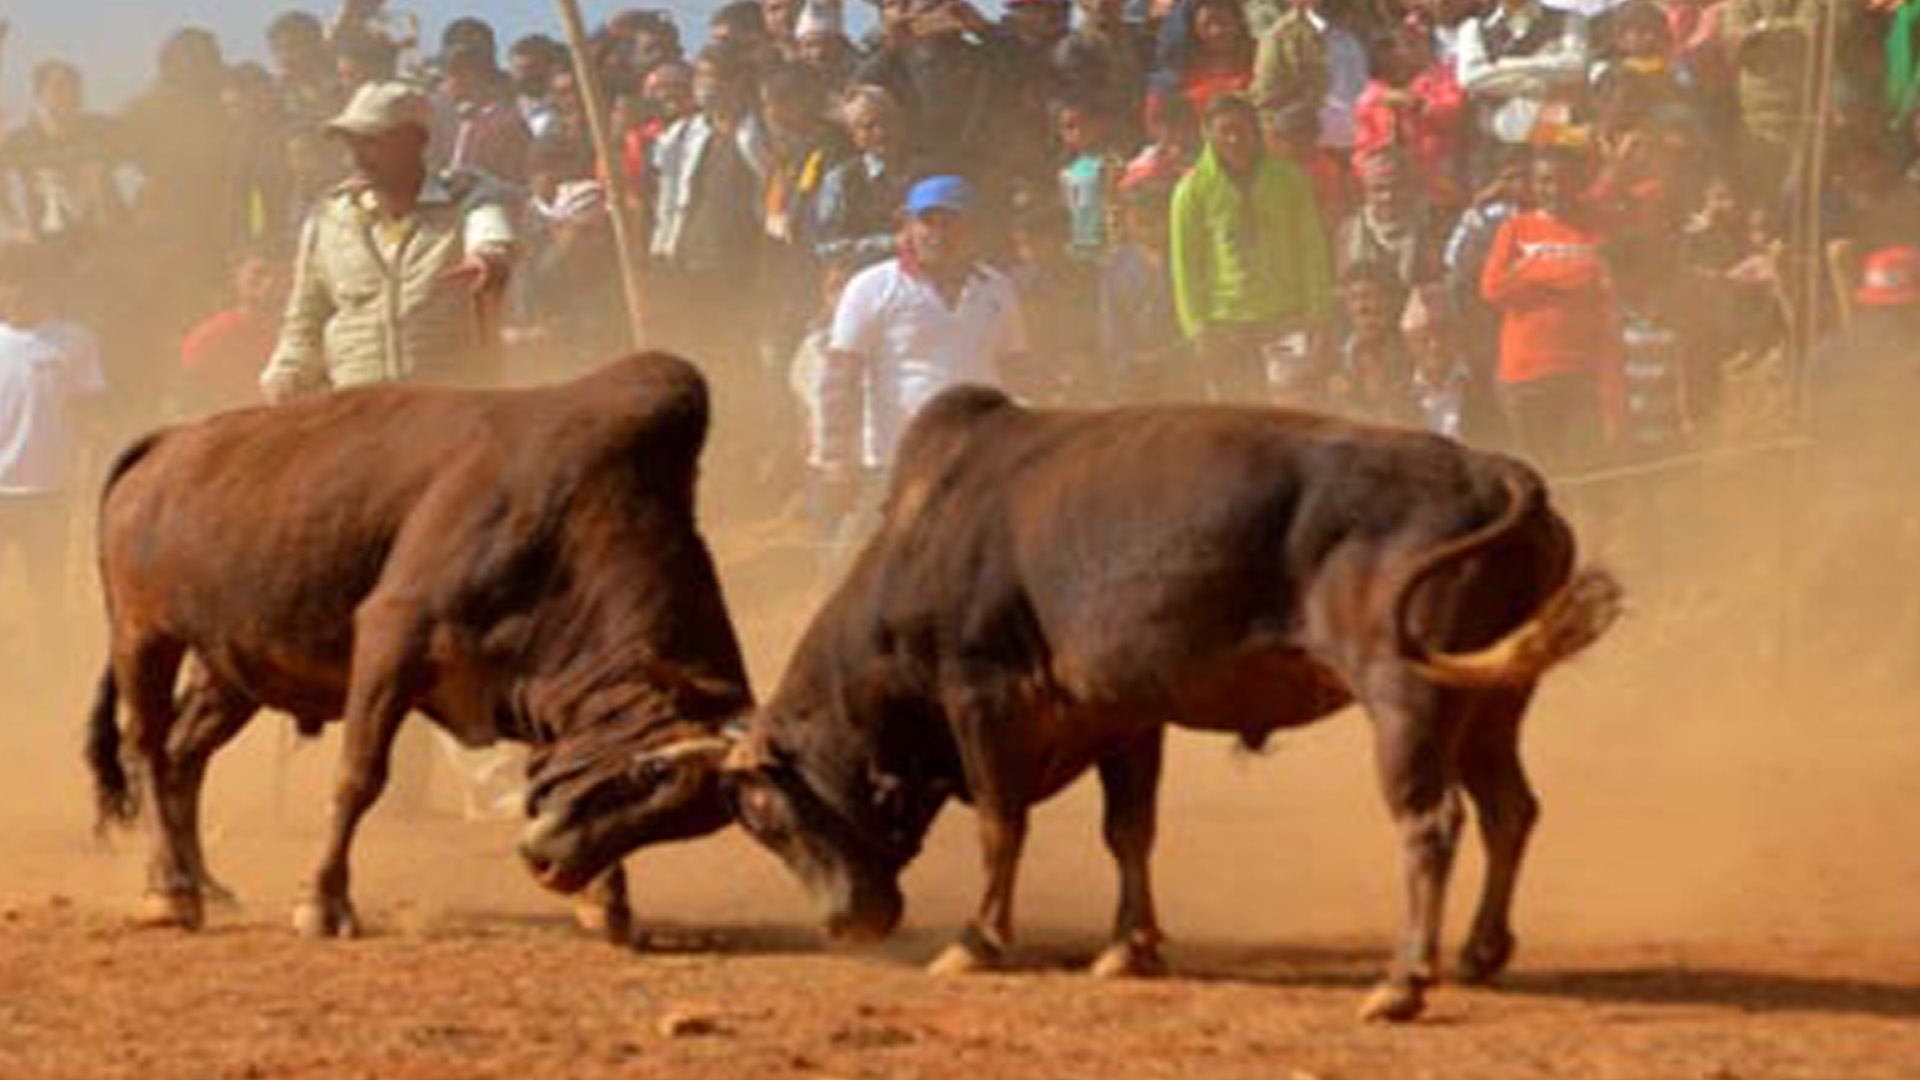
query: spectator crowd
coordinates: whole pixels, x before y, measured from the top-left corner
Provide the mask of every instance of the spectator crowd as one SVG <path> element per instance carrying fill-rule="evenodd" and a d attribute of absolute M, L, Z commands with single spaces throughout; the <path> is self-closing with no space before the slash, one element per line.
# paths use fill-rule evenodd
<path fill-rule="evenodd" d="M 1826 0 L 1838 54 L 1815 105 L 1805 74 L 1822 30 L 1823 0 L 1044 0 L 984 11 L 963 0 L 882 0 L 872 33 L 855 39 L 840 0 L 733 0 L 693 28 L 658 10 L 622 10 L 591 31 L 583 64 L 546 34 L 501 43 L 485 18 L 457 18 L 432 37 L 379 0 L 348 0 L 338 12 L 285 11 L 266 30 L 266 64 L 232 61 L 215 35 L 188 27 L 160 43 L 150 86 L 110 115 L 90 108 L 86 73 L 55 56 L 28 57 L 31 99 L 0 143 L 0 537 L 53 568 L 83 421 L 112 443 L 155 423 L 376 378 L 535 379 L 580 371 L 628 345 L 613 219 L 631 224 L 649 342 L 694 357 L 716 386 L 718 466 L 757 513 L 808 513 L 825 529 L 857 510 L 914 408 L 952 381 L 987 381 L 1034 402 L 1091 405 L 1182 399 L 1296 404 L 1514 450 L 1561 474 L 1683 451 L 1716 437 L 1741 374 L 1777 361 L 1796 317 L 1812 318 L 1821 374 L 1906 361 L 1920 288 L 1920 0 Z M 378 227 L 371 255 L 389 263 L 443 240 L 489 286 L 382 323 L 338 268 L 370 203 L 337 201 L 372 165 L 360 142 L 411 123 L 428 172 L 408 185 L 410 214 L 452 205 L 466 216 Z M 1787 240 L 1805 182 L 1805 129 L 1816 106 L 1828 114 L 1815 301 L 1798 317 Z M 488 343 L 486 362 L 339 365 L 405 334 L 429 344 L 465 334 Z M 613 155 L 602 162 L 591 142 L 580 65 L 604 88 Z"/>

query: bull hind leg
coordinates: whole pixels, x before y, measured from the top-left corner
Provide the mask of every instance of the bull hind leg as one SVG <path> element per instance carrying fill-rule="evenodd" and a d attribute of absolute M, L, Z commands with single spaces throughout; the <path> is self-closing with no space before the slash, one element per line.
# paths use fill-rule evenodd
<path fill-rule="evenodd" d="M 307 938 L 354 937 L 360 926 L 350 899 L 350 849 L 360 821 L 377 800 L 388 779 L 390 756 L 399 725 L 407 712 L 426 633 L 411 604 L 377 596 L 363 603 L 356 613 L 352 676 L 343 718 L 344 739 L 327 844 L 306 896 L 295 908 L 293 920 L 296 931 Z"/>
<path fill-rule="evenodd" d="M 1013 942 L 1013 900 L 1018 867 L 1027 831 L 1029 802 L 1017 763 L 1017 720 L 999 697 L 972 691 L 948 707 L 979 826 L 986 883 L 978 910 L 958 941 L 941 953 L 928 968 L 934 975 L 956 975 L 1002 967 Z"/>
<path fill-rule="evenodd" d="M 200 810 L 205 777 L 212 755 L 233 739 L 257 711 L 257 704 L 236 689 L 219 682 L 198 668 L 180 701 L 178 717 L 168 748 L 172 768 L 169 783 L 160 796 L 176 802 L 175 812 L 186 828 L 186 852 L 190 868 L 204 898 L 217 905 L 233 906 L 238 903 L 235 894 L 211 875 L 204 852 L 200 826 Z"/>
<path fill-rule="evenodd" d="M 1156 976 L 1167 969 L 1159 949 L 1163 938 L 1157 919 L 1151 888 L 1150 861 L 1157 823 L 1157 793 L 1163 758 L 1164 729 L 1158 728 L 1133 746 L 1100 762 L 1099 771 L 1104 797 L 1103 837 L 1119 868 L 1119 899 L 1112 942 L 1092 964 L 1091 973 L 1098 977 Z"/>
<path fill-rule="evenodd" d="M 160 637 L 143 637 L 114 651 L 115 678 L 125 690 L 128 717 L 124 738 L 132 757 L 150 836 L 148 884 L 140 918 L 143 924 L 198 929 L 204 922 L 203 901 L 191 858 L 191 820 L 180 813 L 180 801 L 170 796 L 176 785 L 167 744 L 176 719 L 174 684 L 185 650 L 180 643 Z"/>
<path fill-rule="evenodd" d="M 1376 762 L 1385 798 L 1402 838 L 1407 907 L 1400 941 L 1385 975 L 1361 1006 L 1361 1018 L 1375 1021 L 1413 1020 L 1424 1010 L 1426 991 L 1436 980 L 1445 895 L 1464 815 L 1455 786 L 1455 761 L 1460 733 L 1459 710 L 1441 690 L 1415 689 L 1368 706 L 1376 729 Z"/>
<path fill-rule="evenodd" d="M 1511 904 L 1526 846 L 1539 813 L 1538 802 L 1530 787 L 1519 754 L 1519 729 L 1532 690 L 1491 694 L 1479 708 L 1462 740 L 1461 777 L 1473 804 L 1486 856 L 1485 876 L 1477 910 L 1460 958 L 1460 978 L 1467 982 L 1486 982 L 1502 972 L 1511 958 L 1515 943 L 1510 923 Z"/>

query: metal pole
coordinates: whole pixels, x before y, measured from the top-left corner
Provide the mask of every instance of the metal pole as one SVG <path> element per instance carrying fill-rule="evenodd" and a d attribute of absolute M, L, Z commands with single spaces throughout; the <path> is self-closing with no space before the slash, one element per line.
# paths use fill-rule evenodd
<path fill-rule="evenodd" d="M 565 26 L 576 78 L 581 94 L 599 173 L 606 186 L 606 200 L 612 220 L 613 234 L 633 346 L 644 349 L 646 340 L 643 294 L 639 277 L 639 267 L 620 190 L 621 179 L 608 128 L 609 116 L 598 73 L 589 56 L 586 28 L 577 0 L 556 0 Z"/>

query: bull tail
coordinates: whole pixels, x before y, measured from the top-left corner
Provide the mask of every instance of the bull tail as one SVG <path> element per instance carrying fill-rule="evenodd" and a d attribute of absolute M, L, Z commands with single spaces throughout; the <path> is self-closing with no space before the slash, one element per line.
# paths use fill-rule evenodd
<path fill-rule="evenodd" d="M 95 832 L 104 833 L 111 825 L 132 822 L 138 808 L 129 777 L 120 756 L 121 736 L 118 724 L 118 689 L 113 667 L 109 662 L 100 678 L 87 729 L 86 758 L 94 779 L 97 818 Z"/>
<path fill-rule="evenodd" d="M 138 805 L 130 778 L 121 757 L 121 735 L 118 723 L 119 690 L 113 666 L 110 659 L 100 676 L 86 731 L 85 757 L 94 779 L 96 811 L 96 833 L 103 834 L 113 825 L 129 823 L 136 817 Z M 116 484 L 157 446 L 166 432 L 162 429 L 142 436 L 125 447 L 111 463 L 101 489 L 101 503 L 103 507 Z M 102 589 L 111 620 L 112 599 L 109 579 L 102 564 Z"/>
<path fill-rule="evenodd" d="M 1411 605 L 1421 586 L 1441 569 L 1500 543 L 1534 516 L 1548 512 L 1544 484 L 1532 471 L 1514 466 L 1505 477 L 1509 501 L 1504 513 L 1483 528 L 1440 546 L 1422 556 L 1403 579 L 1392 610 L 1399 654 L 1426 678 L 1440 685 L 1461 688 L 1521 687 L 1538 679 L 1549 669 L 1592 645 L 1618 619 L 1622 609 L 1622 588 L 1612 575 L 1599 567 L 1579 567 L 1529 619 L 1487 647 L 1468 653 L 1435 653 L 1417 638 L 1411 623 Z"/>

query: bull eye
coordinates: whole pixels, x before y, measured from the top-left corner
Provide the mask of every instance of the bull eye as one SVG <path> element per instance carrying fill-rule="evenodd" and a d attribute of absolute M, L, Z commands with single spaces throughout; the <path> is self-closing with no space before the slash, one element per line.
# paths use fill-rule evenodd
<path fill-rule="evenodd" d="M 656 758 L 644 758 L 632 765 L 629 770 L 629 777 L 635 782 L 654 787 L 665 780 L 671 768 L 667 763 Z"/>

